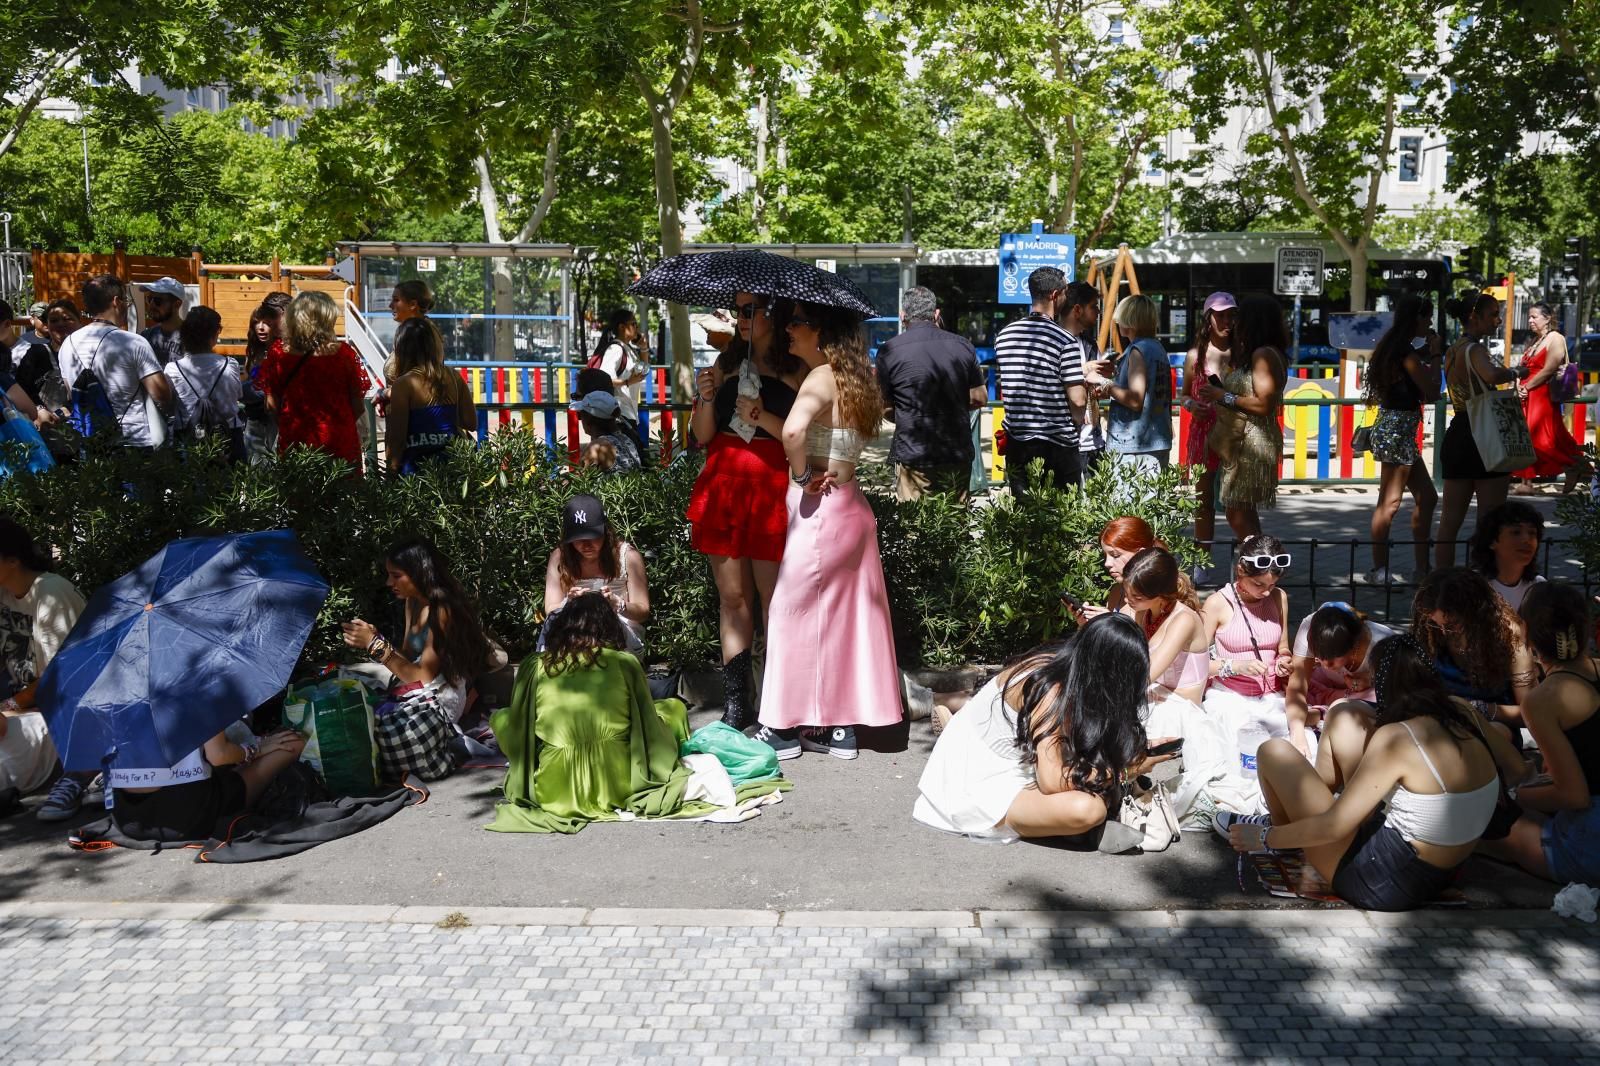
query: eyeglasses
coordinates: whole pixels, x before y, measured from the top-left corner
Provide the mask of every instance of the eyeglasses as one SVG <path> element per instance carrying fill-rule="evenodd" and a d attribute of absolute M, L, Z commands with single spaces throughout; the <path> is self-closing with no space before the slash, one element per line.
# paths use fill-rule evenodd
<path fill-rule="evenodd" d="M 763 302 L 753 301 L 746 303 L 736 305 L 736 309 L 739 319 L 753 319 L 758 311 L 768 311 L 768 306 Z"/>
<path fill-rule="evenodd" d="M 1259 571 L 1288 568 L 1293 560 L 1289 553 L 1273 554 L 1262 553 L 1258 554 L 1240 556 L 1239 561 L 1240 565 Z"/>

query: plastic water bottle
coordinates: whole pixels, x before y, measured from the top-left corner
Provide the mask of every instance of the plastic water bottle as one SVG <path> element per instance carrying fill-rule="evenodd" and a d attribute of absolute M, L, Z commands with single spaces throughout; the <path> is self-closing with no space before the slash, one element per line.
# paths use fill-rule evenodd
<path fill-rule="evenodd" d="M 1258 777 L 1257 762 L 1257 751 L 1270 737 L 1269 733 L 1258 726 L 1251 725 L 1243 728 L 1237 733 L 1239 756 L 1240 775 L 1248 779 L 1254 780 Z"/>

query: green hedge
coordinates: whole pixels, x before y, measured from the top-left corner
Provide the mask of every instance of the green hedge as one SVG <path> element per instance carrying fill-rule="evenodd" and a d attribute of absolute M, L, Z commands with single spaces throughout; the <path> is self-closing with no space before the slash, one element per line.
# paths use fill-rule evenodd
<path fill-rule="evenodd" d="M 690 667 L 717 661 L 717 602 L 707 563 L 690 545 L 684 513 L 700 460 L 687 454 L 664 469 L 612 477 L 563 469 L 534 432 L 506 431 L 477 448 L 462 442 L 423 474 L 406 478 L 349 477 L 336 459 L 301 449 L 272 462 L 234 468 L 220 462 L 213 451 L 143 454 L 97 443 L 90 458 L 37 477 L 17 476 L 0 483 L 0 506 L 54 548 L 60 571 L 86 592 L 121 575 L 173 538 L 288 527 L 295 529 L 333 589 L 305 651 L 311 661 L 331 661 L 344 655 L 337 622 L 357 615 L 392 626 L 397 610 L 382 580 L 381 557 L 390 543 L 419 533 L 434 540 L 479 602 L 486 622 L 515 659 L 530 650 L 536 638 L 547 556 L 558 538 L 562 503 L 576 492 L 594 492 L 605 501 L 611 522 L 648 557 L 653 613 L 647 636 L 651 658 Z M 939 666 L 1000 659 L 1059 633 L 1066 623 L 1057 598 L 1066 589 L 1092 601 L 1104 592 L 1097 532 L 1110 517 L 1140 514 L 1190 563 L 1199 557 L 1185 533 L 1193 503 L 1175 473 L 1132 485 L 1103 471 L 1084 492 L 1044 492 L 965 508 L 940 499 L 901 505 L 887 489 L 885 468 L 868 466 L 864 484 L 877 517 L 901 664 Z"/>

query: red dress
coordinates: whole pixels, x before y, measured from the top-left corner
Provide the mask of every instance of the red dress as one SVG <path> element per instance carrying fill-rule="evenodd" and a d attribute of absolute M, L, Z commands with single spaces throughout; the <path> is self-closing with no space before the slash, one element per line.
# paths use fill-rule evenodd
<path fill-rule="evenodd" d="M 1520 479 L 1562 474 L 1579 459 L 1582 450 L 1562 421 L 1560 407 L 1552 400 L 1551 389 L 1553 378 L 1528 393 L 1523 402 L 1536 459 L 1534 466 L 1513 472 Z M 1524 358 L 1523 363 L 1530 367 L 1530 377 L 1544 368 L 1547 357 L 1547 342 L 1542 342 L 1532 356 Z"/>
<path fill-rule="evenodd" d="M 371 384 L 355 350 L 343 342 L 334 354 L 307 357 L 273 346 L 261 368 L 259 386 L 274 397 L 278 410 L 278 448 L 281 453 L 294 444 L 304 444 L 330 453 L 359 466 L 361 451 L 356 416 L 349 399 L 352 392 L 364 394 Z"/>

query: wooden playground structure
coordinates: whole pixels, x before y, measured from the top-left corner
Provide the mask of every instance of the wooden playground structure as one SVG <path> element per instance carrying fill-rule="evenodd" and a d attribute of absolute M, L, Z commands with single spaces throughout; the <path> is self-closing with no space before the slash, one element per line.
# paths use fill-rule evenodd
<path fill-rule="evenodd" d="M 276 257 L 263 264 L 229 264 L 205 262 L 200 248 L 193 249 L 189 257 L 170 257 L 129 255 L 119 241 L 113 253 L 47 252 L 35 246 L 32 253 L 34 299 L 46 301 L 68 297 L 78 304 L 83 283 L 93 276 L 111 273 L 136 286 L 168 276 L 199 291 L 196 302 L 214 308 L 222 318 L 223 331 L 218 350 L 224 354 L 242 354 L 252 313 L 267 295 L 277 292 L 293 295 L 311 291 L 322 291 L 332 298 L 339 312 L 338 332 L 345 333 L 344 296 L 350 285 L 333 273 L 335 262 L 331 256 L 320 264 L 284 264 Z"/>

